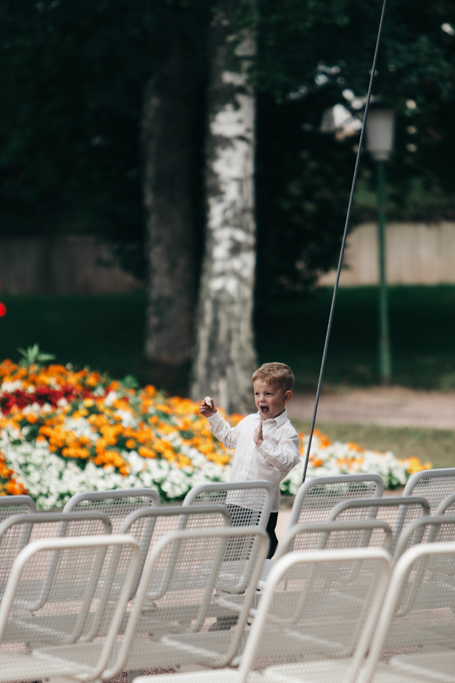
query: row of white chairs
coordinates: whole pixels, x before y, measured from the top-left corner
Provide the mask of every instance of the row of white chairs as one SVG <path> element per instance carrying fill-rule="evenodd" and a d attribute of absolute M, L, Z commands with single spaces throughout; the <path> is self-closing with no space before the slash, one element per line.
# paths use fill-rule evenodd
<path fill-rule="evenodd" d="M 128 601 L 140 562 L 140 545 L 129 535 L 49 539 L 28 544 L 17 556 L 0 607 L 0 682 L 45 678 L 51 682 L 108 680 L 124 669 L 197 666 L 208 671 L 176 674 L 175 683 L 202 683 L 206 680 L 227 683 L 339 683 L 417 683 L 425 681 L 452 681 L 455 662 L 455 543 L 417 545 L 405 551 L 393 567 L 390 554 L 380 547 L 288 553 L 274 564 L 257 610 L 253 610 L 253 622 L 237 671 L 227 666 L 236 662 L 251 613 L 255 588 L 267 547 L 266 533 L 253 527 L 174 532 L 160 540 L 147 560 L 134 603 Z M 243 549 L 256 545 L 256 557 L 241 604 L 224 596 L 234 588 L 226 565 L 236 563 Z M 210 630 L 216 619 L 235 614 L 238 623 L 230 630 Z M 140 678 L 136 683 L 163 683 L 168 680 L 156 676 L 151 679 Z"/>
<path fill-rule="evenodd" d="M 176 674 L 173 683 L 419 683 L 442 682 L 453 683 L 455 667 L 455 571 L 455 543 L 419 545 L 407 550 L 392 569 L 390 555 L 383 549 L 371 548 L 291 553 L 277 561 L 269 575 L 238 669 L 226 668 L 219 670 Z M 163 676 L 137 678 L 135 683 L 167 683 Z"/>
<path fill-rule="evenodd" d="M 23 496 L 0 499 L 0 520 L 10 505 L 9 517 L 0 524 L 0 583 L 4 592 L 0 616 L 0 639 L 7 650 L 21 642 L 31 654 L 49 660 L 48 646 L 58 648 L 58 658 L 62 658 L 62 647 L 78 648 L 87 667 L 87 649 L 97 654 L 109 631 L 107 624 L 124 600 L 123 587 L 128 586 L 127 602 L 119 610 L 123 615 L 110 659 L 111 667 L 103 670 L 102 678 L 109 678 L 123 656 L 128 670 L 165 666 L 201 665 L 219 667 L 234 661 L 244 641 L 244 631 L 257 603 L 255 589 L 264 561 L 267 543 L 264 531 L 270 510 L 272 489 L 265 481 L 232 486 L 221 484 L 198 487 L 188 494 L 183 506 L 161 506 L 157 492 L 146 490 L 85 493 L 74 497 L 61 513 L 33 514 L 34 502 Z M 395 561 L 412 543 L 440 540 L 442 528 L 448 532 L 444 540 L 453 539 L 454 522 L 447 513 L 429 517 L 429 512 L 441 512 L 440 499 L 447 498 L 443 513 L 450 512 L 455 475 L 454 469 L 418 473 L 408 490 L 412 497 L 382 498 L 382 480 L 375 475 L 312 479 L 303 486 L 296 499 L 288 533 L 279 547 L 275 564 L 291 550 L 295 556 L 300 548 L 330 552 L 330 548 L 380 546 L 395 551 Z M 39 543 L 58 545 L 41 549 L 42 557 L 47 557 L 36 570 L 27 569 L 25 578 L 13 589 L 7 580 L 18 573 L 10 568 L 23 552 Z M 2 631 L 2 614 L 9 606 L 20 621 Z M 234 628 L 209 632 L 217 620 L 227 619 L 235 613 Z M 64 552 L 57 543 L 76 543 L 73 562 L 62 559 Z M 388 523 L 378 518 L 383 511 L 394 511 L 394 534 Z M 128 550 L 118 551 L 117 541 L 129 534 Z M 5 680 L 18 680 L 5 665 Z M 82 551 L 87 536 L 92 537 L 90 550 Z M 116 542 L 105 540 L 112 530 L 118 534 Z M 81 614 L 74 608 L 83 595 Z M 130 535 L 134 536 L 138 551 L 132 549 Z M 118 559 L 138 553 L 137 560 Z M 415 519 L 409 524 L 409 510 L 415 511 Z M 78 625 L 73 632 L 67 623 L 73 621 Z M 92 559 L 81 559 L 81 554 L 91 554 Z M 10 516 L 12 510 L 26 514 Z M 231 524 L 250 528 L 232 529 Z M 203 594 L 202 605 L 198 602 L 200 590 Z M 119 645 L 129 639 L 134 645 Z"/>

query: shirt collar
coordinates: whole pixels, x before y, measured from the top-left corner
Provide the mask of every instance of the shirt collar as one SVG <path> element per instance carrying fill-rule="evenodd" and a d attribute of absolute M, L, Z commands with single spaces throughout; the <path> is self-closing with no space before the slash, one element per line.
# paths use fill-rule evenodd
<path fill-rule="evenodd" d="M 285 409 L 281 414 L 274 418 L 269 419 L 264 421 L 264 424 L 272 422 L 275 422 L 277 426 L 281 425 L 282 424 L 288 419 L 287 414 L 287 410 Z M 260 413 L 258 410 L 258 415 L 259 417 Z"/>

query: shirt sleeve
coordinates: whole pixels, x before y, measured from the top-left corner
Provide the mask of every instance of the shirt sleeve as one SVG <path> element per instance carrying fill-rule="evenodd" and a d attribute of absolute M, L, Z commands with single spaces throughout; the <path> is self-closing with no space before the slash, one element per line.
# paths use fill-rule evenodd
<path fill-rule="evenodd" d="M 264 440 L 261 446 L 257 447 L 257 451 L 267 462 L 280 471 L 284 472 L 288 472 L 295 466 L 300 463 L 299 442 L 298 434 L 292 428 L 292 432 L 285 433 L 276 446 L 269 441 Z"/>
<path fill-rule="evenodd" d="M 207 418 L 210 426 L 210 430 L 221 443 L 227 448 L 231 449 L 236 447 L 239 436 L 238 424 L 236 427 L 232 428 L 219 412 L 218 410 L 214 415 Z"/>

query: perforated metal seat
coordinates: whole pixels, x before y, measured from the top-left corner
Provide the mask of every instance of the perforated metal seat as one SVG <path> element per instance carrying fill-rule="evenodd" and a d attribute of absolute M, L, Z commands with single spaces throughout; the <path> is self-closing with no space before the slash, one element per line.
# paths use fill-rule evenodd
<path fill-rule="evenodd" d="M 274 564 L 248 638 L 238 671 L 226 670 L 175 675 L 175 683 L 277 683 L 281 682 L 328 683 L 354 683 L 368 647 L 386 589 L 389 575 L 389 554 L 382 549 L 360 549 L 289 553 Z M 339 575 L 348 572 L 357 576 L 355 595 L 345 597 Z M 136 683 L 166 683 L 163 676 L 138 678 Z"/>
<path fill-rule="evenodd" d="M 330 477 L 318 477 L 308 480 L 300 487 L 294 502 L 289 523 L 289 529 L 293 524 L 324 522 L 333 508 L 338 504 L 346 500 L 368 498 L 381 498 L 384 488 L 383 482 L 379 475 L 371 474 L 363 474 L 361 475 L 342 475 Z"/>
<path fill-rule="evenodd" d="M 387 522 L 393 533 L 393 539 L 390 551 L 394 553 L 400 534 L 407 525 L 414 520 L 430 514 L 430 506 L 424 498 L 397 496 L 378 499 L 369 499 L 346 501 L 340 503 L 331 510 L 327 521 L 343 521 L 369 519 L 377 519 Z"/>
<path fill-rule="evenodd" d="M 305 551 L 345 549 L 372 547 L 381 547 L 390 552 L 393 540 L 393 534 L 388 524 L 383 521 L 373 520 L 367 520 L 340 522 L 323 522 L 311 524 L 300 524 L 294 525 L 288 529 L 284 537 L 280 542 L 273 560 L 266 561 L 258 587 L 260 592 L 264 591 L 266 579 L 272 567 L 281 557 L 290 552 L 300 552 Z"/>
<path fill-rule="evenodd" d="M 370 648 L 370 653 L 360 679 L 360 683 L 417 683 L 421 681 L 454 681 L 455 651 L 454 647 L 455 627 L 455 602 L 453 590 L 449 599 L 446 590 L 447 580 L 452 579 L 455 565 L 455 544 L 428 543 L 414 546 L 401 556 L 395 567 Z"/>
<path fill-rule="evenodd" d="M 424 470 L 416 473 L 410 477 L 404 489 L 403 496 L 420 496 L 425 498 L 430 504 L 430 514 L 436 514 L 442 501 L 450 495 L 455 493 L 455 468 L 441 468 L 443 469 Z"/>
<path fill-rule="evenodd" d="M 143 488 L 141 489 L 124 489 L 100 491 L 93 491 L 76 494 L 67 503 L 64 508 L 64 512 L 78 512 L 97 511 L 107 515 L 111 521 L 112 525 L 112 533 L 118 533 L 126 517 L 133 512 L 139 509 L 155 507 L 160 505 L 160 500 L 158 492 L 152 489 Z"/>
<path fill-rule="evenodd" d="M 29 495 L 15 495 L 13 496 L 4 496 L 0 497 L 0 523 L 10 516 L 18 514 L 28 514 L 36 512 L 36 505 L 34 500 Z"/>
<path fill-rule="evenodd" d="M 262 529 L 266 529 L 275 495 L 273 487 L 268 481 L 248 481 L 246 482 L 239 482 L 204 484 L 193 488 L 188 493 L 183 502 L 183 506 L 194 505 L 223 505 L 227 507 L 230 513 L 233 526 L 257 526 Z"/>
<path fill-rule="evenodd" d="M 0 596 L 2 596 L 14 562 L 20 551 L 30 542 L 60 537 L 69 537 L 103 535 L 111 534 L 111 523 L 105 514 L 91 512 L 93 513 L 37 513 L 13 515 L 4 520 L 0 525 Z M 41 579 L 31 578 L 29 586 L 27 590 L 31 592 L 35 590 L 37 601 L 40 594 L 46 594 L 46 590 Z M 69 587 L 65 584 L 60 584 L 60 590 L 63 600 Z"/>
<path fill-rule="evenodd" d="M 108 663 L 112 671 L 118 672 L 120 663 L 114 659 L 109 662 L 115 638 L 124 617 L 126 605 L 137 569 L 139 556 L 138 544 L 132 537 L 121 535 L 97 536 L 48 539 L 29 543 L 19 554 L 14 562 L 0 608 L 0 681 L 16 681 L 57 678 L 61 683 L 66 677 L 70 680 L 99 680 Z M 96 596 L 106 556 L 110 550 L 111 565 L 105 573 L 102 587 Z M 47 591 L 37 600 L 32 583 L 41 580 Z M 124 580 L 121 586 L 115 585 L 119 565 Z M 64 596 L 60 592 L 61 583 L 67 585 L 68 589 Z"/>
<path fill-rule="evenodd" d="M 231 526 L 231 517 L 227 508 L 220 505 L 195 505 L 193 506 L 161 506 L 154 508 L 136 510 L 125 519 L 120 529 L 120 533 L 127 533 L 132 535 L 139 543 L 141 550 L 141 558 L 138 572 L 131 597 L 136 593 L 142 571 L 148 555 L 157 542 L 169 533 L 176 531 L 227 527 Z"/>
<path fill-rule="evenodd" d="M 415 520 L 404 529 L 399 539 L 394 556 L 394 563 L 408 549 L 414 545 L 422 543 L 446 543 L 455 542 L 455 515 L 436 515 Z"/>
<path fill-rule="evenodd" d="M 445 514 L 450 515 L 455 515 L 455 493 L 448 496 L 442 500 L 437 509 L 435 515 L 441 515 Z"/>
<path fill-rule="evenodd" d="M 234 528 L 229 527 L 209 530 L 176 531 L 164 537 L 153 547 L 144 570 L 124 636 L 119 645 L 127 671 L 138 670 L 151 666 L 177 668 L 182 665 L 198 665 L 212 667 L 228 665 L 237 652 L 249 614 L 263 562 L 267 552 L 268 540 L 264 531 L 256 527 Z M 248 556 L 249 573 L 245 575 L 243 567 L 244 556 Z M 239 604 L 234 599 L 241 594 L 242 599 Z M 226 567 L 231 564 L 229 574 Z"/>
<path fill-rule="evenodd" d="M 274 562 L 289 552 L 299 552 L 304 551 L 346 549 L 365 547 L 381 547 L 390 552 L 392 541 L 392 532 L 388 524 L 384 521 L 371 519 L 341 522 L 337 521 L 294 525 L 289 528 L 285 536 L 279 544 Z"/>

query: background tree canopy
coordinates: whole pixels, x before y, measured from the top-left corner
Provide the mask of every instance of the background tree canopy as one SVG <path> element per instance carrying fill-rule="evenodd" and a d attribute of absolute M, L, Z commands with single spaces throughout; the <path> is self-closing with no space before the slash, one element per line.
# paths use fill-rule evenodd
<path fill-rule="evenodd" d="M 141 154 L 138 129 L 145 85 L 163 62 L 176 36 L 185 41 L 192 53 L 199 86 L 200 121 L 204 111 L 204 87 L 207 71 L 207 29 L 215 2 L 208 0 L 162 0 L 151 5 L 141 0 L 4 0 L 1 5 L 0 109 L 0 216 L 2 234 L 49 234 L 86 231 L 110 238 L 126 268 L 143 275 L 141 180 Z M 379 0 L 329 0 L 325 3 L 264 0 L 230 0 L 233 22 L 257 30 L 258 52 L 249 74 L 258 91 L 257 163 L 256 181 L 258 237 L 257 297 L 293 292 L 313 280 L 316 270 L 329 268 L 337 256 L 354 161 L 355 136 L 339 141 L 333 134 L 320 132 L 324 111 L 340 102 L 350 109 L 349 90 L 358 98 L 365 95 L 381 4 Z M 455 217 L 454 164 L 455 5 L 447 1 L 396 0 L 388 6 L 375 90 L 399 112 L 395 153 L 390 164 L 389 217 L 395 219 L 430 220 Z M 364 157 L 353 222 L 374 217 L 374 196 L 370 161 Z M 194 155 L 194 205 L 203 207 L 202 155 Z M 202 125 L 195 129 L 196 147 L 202 149 L 204 131 Z"/>

